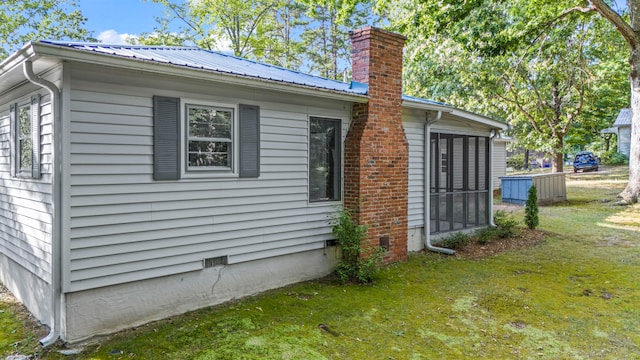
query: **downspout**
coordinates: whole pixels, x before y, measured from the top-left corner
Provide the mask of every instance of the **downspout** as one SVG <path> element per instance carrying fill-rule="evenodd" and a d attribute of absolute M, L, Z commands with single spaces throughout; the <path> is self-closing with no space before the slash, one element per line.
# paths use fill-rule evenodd
<path fill-rule="evenodd" d="M 431 172 L 430 163 L 431 156 L 430 151 L 431 125 L 440 120 L 442 116 L 442 111 L 437 111 L 436 116 L 432 119 L 427 118 L 424 127 L 424 172 L 424 240 L 425 246 L 428 250 L 451 255 L 455 254 L 455 251 L 450 249 L 435 246 L 431 244 L 430 217 L 430 176 Z"/>
<path fill-rule="evenodd" d="M 489 191 L 488 197 L 489 195 L 489 225 L 496 228 L 496 224 L 494 223 L 493 206 L 493 165 L 493 161 L 492 157 L 493 153 L 494 140 L 498 133 L 498 130 L 491 130 L 489 140 L 489 158 L 488 175 L 489 181 L 488 185 Z"/>
<path fill-rule="evenodd" d="M 57 168 L 61 165 L 61 142 L 59 138 L 61 134 L 60 114 L 61 108 L 61 104 L 60 89 L 53 83 L 36 75 L 33 70 L 33 65 L 31 60 L 26 60 L 23 64 L 23 72 L 27 80 L 36 85 L 48 90 L 51 96 L 53 120 L 53 167 L 52 187 L 53 197 L 53 202 L 52 206 L 53 210 L 51 264 L 52 268 L 51 273 L 51 308 L 50 331 L 48 335 L 40 340 L 41 345 L 44 347 L 50 346 L 56 342 L 60 335 L 61 291 L 61 211 L 60 207 L 61 195 L 61 169 Z"/>

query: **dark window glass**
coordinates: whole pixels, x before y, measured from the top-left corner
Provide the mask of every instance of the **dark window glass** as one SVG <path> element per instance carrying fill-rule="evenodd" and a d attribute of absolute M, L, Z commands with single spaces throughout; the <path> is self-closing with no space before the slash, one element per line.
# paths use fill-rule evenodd
<path fill-rule="evenodd" d="M 231 170 L 232 166 L 233 112 L 231 109 L 224 109 L 205 106 L 188 105 L 187 110 L 188 123 L 187 146 L 188 153 L 187 158 L 188 169 L 196 169 Z"/>
<path fill-rule="evenodd" d="M 31 172 L 32 164 L 32 157 L 33 153 L 31 131 L 31 120 L 30 107 L 28 104 L 27 106 L 23 106 L 18 109 L 19 130 L 18 134 L 19 148 L 19 160 L 20 162 L 19 167 L 21 171 Z"/>
<path fill-rule="evenodd" d="M 341 200 L 341 121 L 338 119 L 314 118 L 310 118 L 309 187 L 309 202 L 330 201 L 336 201 Z"/>

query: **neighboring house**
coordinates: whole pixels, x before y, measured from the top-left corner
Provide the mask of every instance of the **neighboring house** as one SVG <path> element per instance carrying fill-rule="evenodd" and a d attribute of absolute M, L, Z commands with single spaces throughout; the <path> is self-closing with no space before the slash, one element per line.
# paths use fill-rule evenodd
<path fill-rule="evenodd" d="M 434 237 L 454 231 L 486 227 L 491 218 L 491 152 L 493 135 L 507 128 L 504 123 L 432 101 L 401 95 L 402 36 L 369 27 L 352 32 L 354 83 L 343 83 L 199 49 L 155 46 L 133 46 L 39 41 L 28 44 L 0 64 L 0 279 L 40 321 L 51 327 L 51 332 L 42 342 L 47 345 L 60 336 L 67 341 L 76 341 L 303 280 L 326 276 L 335 266 L 338 256 L 327 221 L 340 206 L 357 207 L 356 218 L 368 227 L 368 242 L 388 248 L 387 261 L 405 260 L 407 252 L 422 249 Z"/>
<path fill-rule="evenodd" d="M 602 130 L 601 133 L 605 134 L 612 133 L 616 134 L 618 138 L 618 152 L 625 155 L 628 158 L 630 154 L 631 131 L 632 115 L 632 110 L 629 108 L 625 108 L 620 111 L 612 127 L 608 128 Z"/>

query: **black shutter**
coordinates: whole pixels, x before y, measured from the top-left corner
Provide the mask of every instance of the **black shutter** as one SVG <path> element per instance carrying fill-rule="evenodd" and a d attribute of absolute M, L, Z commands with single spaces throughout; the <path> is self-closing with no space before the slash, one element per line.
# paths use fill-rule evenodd
<path fill-rule="evenodd" d="M 239 107 L 239 166 L 239 177 L 244 178 L 259 177 L 260 173 L 260 112 L 258 106 L 240 104 Z"/>
<path fill-rule="evenodd" d="M 31 177 L 38 179 L 41 177 L 41 168 L 40 164 L 41 156 L 41 137 L 40 130 L 41 110 L 40 112 L 41 99 L 40 95 L 35 95 L 31 97 L 31 126 L 32 148 L 32 170 Z M 58 105 L 52 103 L 53 107 Z"/>
<path fill-rule="evenodd" d="M 180 160 L 179 137 L 180 130 L 179 111 L 180 102 L 178 98 L 173 98 L 158 96 L 153 96 L 153 103 L 154 139 L 154 180 L 176 180 L 180 178 Z"/>
<path fill-rule="evenodd" d="M 17 160 L 18 147 L 17 142 L 18 141 L 17 130 L 18 126 L 17 121 L 17 104 L 11 104 L 10 107 L 10 169 L 10 173 L 12 177 L 15 177 L 17 173 L 16 169 L 19 166 Z"/>

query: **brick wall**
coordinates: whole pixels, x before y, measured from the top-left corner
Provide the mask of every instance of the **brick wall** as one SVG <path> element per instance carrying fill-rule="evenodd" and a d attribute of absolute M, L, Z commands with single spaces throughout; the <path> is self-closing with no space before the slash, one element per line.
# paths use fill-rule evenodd
<path fill-rule="evenodd" d="M 385 261 L 390 262 L 406 259 L 407 254 L 408 188 L 408 144 L 402 124 L 401 107 L 402 83 L 402 51 L 405 39 L 403 36 L 372 27 L 366 27 L 350 33 L 353 51 L 353 81 L 367 83 L 369 88 L 369 103 L 354 105 L 351 126 L 345 142 L 345 207 L 352 210 L 360 223 L 368 226 L 368 244 L 374 247 L 388 243 L 389 251 Z"/>

